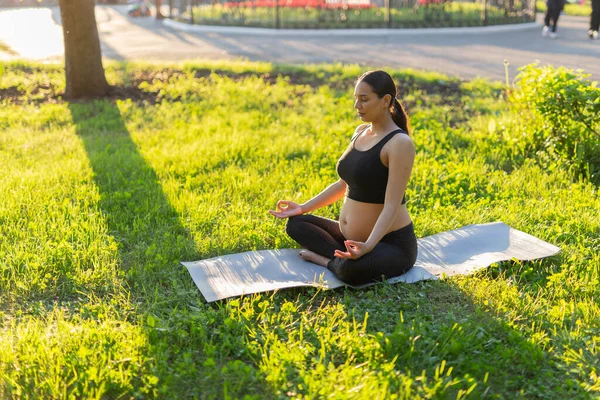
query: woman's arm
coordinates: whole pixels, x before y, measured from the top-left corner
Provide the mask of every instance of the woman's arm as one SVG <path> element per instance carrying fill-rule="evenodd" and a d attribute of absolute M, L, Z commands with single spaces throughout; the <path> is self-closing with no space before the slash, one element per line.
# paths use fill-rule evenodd
<path fill-rule="evenodd" d="M 371 251 L 380 240 L 387 234 L 395 219 L 398 212 L 409 180 L 413 165 L 415 156 L 415 152 L 414 145 L 410 137 L 403 135 L 398 135 L 389 141 L 386 147 L 389 146 L 388 157 L 388 167 L 389 171 L 383 210 L 379 216 L 368 238 L 365 242 L 360 242 L 349 240 L 345 241 L 347 250 L 346 252 L 336 251 L 335 255 L 342 258 L 347 258 L 356 259 Z"/>
<path fill-rule="evenodd" d="M 339 180 L 330 185 L 316 196 L 301 205 L 303 213 L 307 213 L 312 211 L 329 205 L 334 203 L 343 197 L 345 193 L 347 185 L 342 179 L 337 179 Z"/>
<path fill-rule="evenodd" d="M 283 200 L 279 200 L 277 204 L 277 211 L 269 210 L 271 214 L 279 218 L 285 218 L 310 212 L 319 208 L 332 204 L 344 196 L 346 189 L 346 183 L 340 179 L 329 186 L 317 195 L 312 198 L 308 201 L 302 204 L 298 204 L 294 202 Z"/>

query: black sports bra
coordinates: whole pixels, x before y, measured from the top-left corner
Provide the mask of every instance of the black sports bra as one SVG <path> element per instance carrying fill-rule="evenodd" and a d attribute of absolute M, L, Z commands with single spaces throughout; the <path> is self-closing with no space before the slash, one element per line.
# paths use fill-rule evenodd
<path fill-rule="evenodd" d="M 338 160 L 337 167 L 338 176 L 346 182 L 347 186 L 346 196 L 351 199 L 362 202 L 368 203 L 383 204 L 385 200 L 385 195 L 388 179 L 389 170 L 382 162 L 380 156 L 381 149 L 396 133 L 407 133 L 401 129 L 394 130 L 388 134 L 375 145 L 371 148 L 365 151 L 360 151 L 355 148 L 355 140 L 366 128 L 352 138 L 352 149 Z M 402 204 L 406 203 L 405 197 L 403 197 Z"/>

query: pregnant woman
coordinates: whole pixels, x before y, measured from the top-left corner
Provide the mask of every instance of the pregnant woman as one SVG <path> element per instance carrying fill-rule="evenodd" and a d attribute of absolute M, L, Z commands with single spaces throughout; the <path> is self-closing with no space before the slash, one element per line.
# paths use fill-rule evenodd
<path fill-rule="evenodd" d="M 413 266 L 417 257 L 417 242 L 412 222 L 405 205 L 405 192 L 411 173 L 415 156 L 415 147 L 409 135 L 409 120 L 403 108 L 396 98 L 397 94 L 396 87 L 390 75 L 383 71 L 368 71 L 357 80 L 354 92 L 355 102 L 354 107 L 363 123 L 357 127 L 349 144 L 337 163 L 337 171 L 340 178 L 316 196 L 302 204 L 286 200 L 277 201 L 277 210 L 268 211 L 277 218 L 288 218 L 286 230 L 289 236 L 307 250 L 300 251 L 300 256 L 306 260 L 328 268 L 340 279 L 351 285 L 358 285 L 401 275 Z M 338 221 L 307 214 L 319 208 L 332 204 L 341 198 L 345 198 Z"/>

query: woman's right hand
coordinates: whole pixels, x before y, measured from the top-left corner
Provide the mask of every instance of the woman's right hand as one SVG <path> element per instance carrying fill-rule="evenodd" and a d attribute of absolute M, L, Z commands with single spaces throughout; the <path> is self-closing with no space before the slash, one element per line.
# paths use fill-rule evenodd
<path fill-rule="evenodd" d="M 294 216 L 303 214 L 302 208 L 299 204 L 292 201 L 283 200 L 279 200 L 277 204 L 277 211 L 273 210 L 269 210 L 269 213 L 278 218 L 288 218 Z"/>

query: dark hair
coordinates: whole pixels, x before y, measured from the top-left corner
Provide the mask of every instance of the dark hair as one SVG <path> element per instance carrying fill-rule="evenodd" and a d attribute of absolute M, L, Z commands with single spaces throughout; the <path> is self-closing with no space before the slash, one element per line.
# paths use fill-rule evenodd
<path fill-rule="evenodd" d="M 357 83 L 362 82 L 369 84 L 372 88 L 374 93 L 381 99 L 388 93 L 391 97 L 389 108 L 393 120 L 395 124 L 407 133 L 409 133 L 410 126 L 409 119 L 402 104 L 397 99 L 397 90 L 393 79 L 387 72 L 380 70 L 373 71 L 368 71 L 359 77 Z"/>

